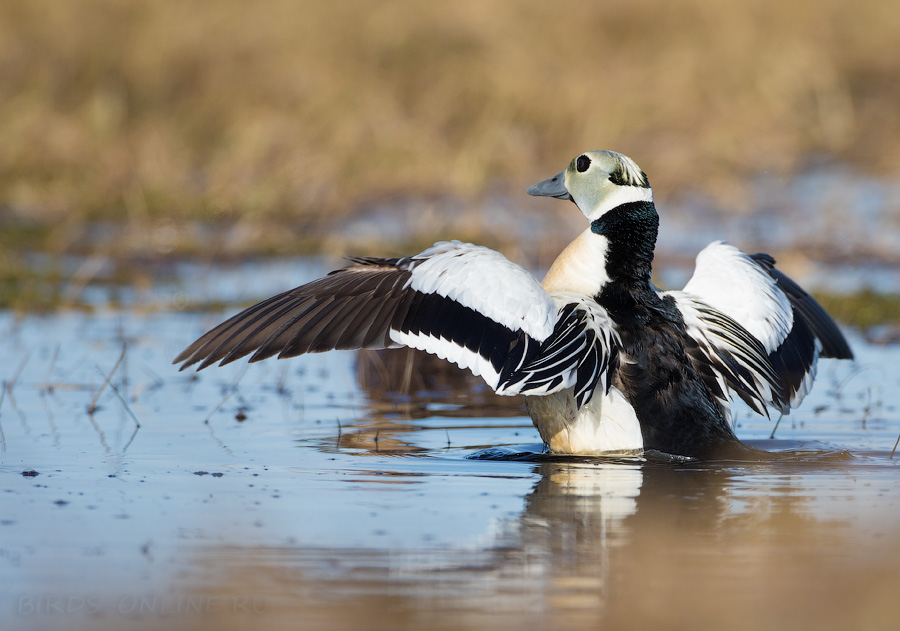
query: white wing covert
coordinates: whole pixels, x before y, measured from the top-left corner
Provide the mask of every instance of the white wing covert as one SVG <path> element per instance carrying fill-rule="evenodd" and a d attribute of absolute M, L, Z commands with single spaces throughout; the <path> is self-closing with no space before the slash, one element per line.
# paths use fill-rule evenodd
<path fill-rule="evenodd" d="M 664 292 L 673 297 L 684 318 L 688 332 L 699 345 L 694 354 L 695 360 L 707 362 L 714 370 L 719 390 L 727 386 L 758 412 L 764 415 L 766 404 L 784 413 L 797 406 L 810 390 L 815 374 L 818 356 L 852 358 L 852 352 L 836 325 L 816 301 L 774 266 L 775 260 L 764 254 L 748 255 L 735 247 L 720 241 L 709 245 L 698 255 L 694 274 L 681 292 Z"/>

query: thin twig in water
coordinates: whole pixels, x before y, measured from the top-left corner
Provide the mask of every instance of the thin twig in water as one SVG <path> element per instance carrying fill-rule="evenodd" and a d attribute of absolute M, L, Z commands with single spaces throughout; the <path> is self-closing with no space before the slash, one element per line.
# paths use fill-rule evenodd
<path fill-rule="evenodd" d="M 867 387 L 867 402 L 864 408 L 863 414 L 861 422 L 862 429 L 866 429 L 866 422 L 871 410 L 871 387 Z"/>
<path fill-rule="evenodd" d="M 893 459 L 895 453 L 899 443 L 900 445 L 900 435 L 898 435 L 898 438 L 892 450 L 890 455 L 890 459 Z"/>
<path fill-rule="evenodd" d="M 123 343 L 122 351 L 114 366 L 107 376 L 88 407 L 87 411 L 90 416 L 97 410 L 96 403 L 118 368 L 125 356 L 126 352 L 126 345 Z"/>
<path fill-rule="evenodd" d="M 147 387 L 147 389 L 157 389 L 165 385 L 165 381 L 155 372 L 145 365 L 142 365 L 141 368 L 151 379 L 150 383 Z"/>
<path fill-rule="evenodd" d="M 53 391 L 54 385 L 50 380 L 59 353 L 60 347 L 58 343 L 54 350 L 47 373 L 44 384 L 41 386 L 40 390 L 44 392 Z"/>
<path fill-rule="evenodd" d="M 94 418 L 93 414 L 89 414 L 88 417 L 90 422 L 97 433 L 99 437 L 101 444 L 108 454 L 112 451 L 106 441 L 104 432 L 100 428 L 97 424 Z"/>
<path fill-rule="evenodd" d="M 277 392 L 280 396 L 285 397 L 289 395 L 289 393 L 286 387 L 287 370 L 287 366 L 283 366 L 281 372 L 278 382 L 277 388 Z"/>
<path fill-rule="evenodd" d="M 31 355 L 31 351 L 29 351 L 19 366 L 17 370 L 14 374 L 11 380 L 7 381 L 5 386 L 5 390 L 9 391 L 12 395 L 12 390 L 21 374 Z"/>
<path fill-rule="evenodd" d="M 131 436 L 122 449 L 122 453 L 126 452 L 129 447 L 132 443 L 138 432 L 140 428 L 140 425 L 136 425 L 133 432 Z"/>
<path fill-rule="evenodd" d="M 31 434 L 28 424 L 27 417 L 23 411 L 18 407 L 15 396 L 11 389 L 7 388 L 6 394 L 13 411 L 19 416 L 20 422 L 26 434 Z"/>
<path fill-rule="evenodd" d="M 6 444 L 5 435 L 2 427 L 2 423 L 0 423 L 0 451 L 5 452 L 6 450 Z M 2 392 L 0 392 L 0 409 L 2 409 L 2 406 L 5 399 L 6 391 L 6 384 L 5 380 L 2 384 Z"/>
<path fill-rule="evenodd" d="M 212 417 L 238 390 L 238 385 L 245 373 L 249 364 L 244 364 L 238 376 L 226 395 L 220 402 L 209 414 L 204 420 L 204 424 L 208 425 Z"/>
<path fill-rule="evenodd" d="M 410 394 L 411 388 L 414 364 L 414 359 L 415 357 L 414 352 L 411 348 L 407 354 L 401 386 L 399 391 L 403 394 Z"/>
<path fill-rule="evenodd" d="M 237 390 L 235 383 L 228 393 L 212 411 L 209 414 L 204 420 L 204 424 L 208 425 L 210 421 L 212 416 L 234 395 Z"/>
<path fill-rule="evenodd" d="M 390 382 L 390 374 L 381 356 L 375 351 L 366 351 L 360 353 L 359 358 L 368 360 L 368 364 L 373 367 L 378 374 L 382 384 L 382 390 L 388 390 Z M 360 384 L 363 389 L 368 389 L 372 387 L 367 378 L 368 373 L 364 368 L 365 362 L 359 361 L 358 377 L 360 380 Z"/>
<path fill-rule="evenodd" d="M 139 421 L 128 405 L 125 399 L 121 394 L 115 384 L 110 383 L 109 385 L 112 390 L 116 395 L 120 401 L 123 405 L 125 409 L 134 421 L 137 428 L 142 427 Z"/>
<path fill-rule="evenodd" d="M 53 446 L 58 448 L 60 439 L 58 430 L 54 421 L 52 410 L 48 404 L 48 392 L 40 392 L 40 399 L 45 412 L 47 414 L 48 424 L 51 430 L 53 437 Z M 53 394 L 50 391 L 49 394 Z"/>
<path fill-rule="evenodd" d="M 223 449 L 227 453 L 231 456 L 233 456 L 233 453 L 215 433 L 214 427 L 210 424 L 206 424 L 207 429 L 212 437 L 219 447 Z"/>
<path fill-rule="evenodd" d="M 774 439 L 775 434 L 777 429 L 778 429 L 780 423 L 783 418 L 784 414 L 782 413 L 777 421 L 770 435 L 769 439 Z"/>

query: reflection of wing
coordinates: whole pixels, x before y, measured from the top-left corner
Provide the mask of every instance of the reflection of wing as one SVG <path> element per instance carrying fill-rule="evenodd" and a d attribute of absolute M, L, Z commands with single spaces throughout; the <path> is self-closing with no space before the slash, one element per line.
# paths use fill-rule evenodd
<path fill-rule="evenodd" d="M 760 414 L 765 413 L 765 404 L 784 412 L 799 404 L 811 388 L 819 355 L 850 359 L 852 354 L 846 341 L 835 324 L 818 303 L 785 275 L 774 268 L 774 259 L 764 254 L 749 256 L 733 246 L 714 241 L 698 255 L 695 273 L 682 292 L 665 292 L 673 297 L 684 317 L 688 332 L 698 345 L 690 354 L 715 393 L 725 399 L 725 386 L 735 392 Z"/>
<path fill-rule="evenodd" d="M 351 266 L 252 306 L 214 328 L 185 349 L 175 360 L 183 369 L 200 361 L 200 370 L 214 363 L 227 364 L 252 352 L 251 363 L 276 355 L 281 358 L 334 349 L 383 348 L 403 345 L 427 351 L 482 376 L 493 389 L 502 394 L 545 394 L 576 385 L 584 403 L 610 364 L 609 333 L 599 334 L 599 320 L 583 305 L 568 305 L 559 310 L 555 301 L 528 272 L 490 249 L 458 242 L 440 243 L 416 256 L 397 259 L 353 258 Z"/>
<path fill-rule="evenodd" d="M 392 411 L 402 408 L 403 418 L 418 419 L 433 416 L 458 418 L 521 417 L 523 413 L 523 402 L 515 397 L 498 396 L 480 377 L 476 377 L 467 370 L 459 370 L 457 366 L 432 355 L 404 347 L 389 349 L 365 349 L 356 354 L 356 380 L 369 403 L 368 408 L 373 418 L 381 419 L 386 410 L 385 405 Z"/>

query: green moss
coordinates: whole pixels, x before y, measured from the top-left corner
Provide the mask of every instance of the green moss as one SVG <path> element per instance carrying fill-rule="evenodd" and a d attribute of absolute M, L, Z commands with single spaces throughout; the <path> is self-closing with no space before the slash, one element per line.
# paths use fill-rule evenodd
<path fill-rule="evenodd" d="M 0 309 L 7 309 L 19 312 L 27 312 L 31 313 L 53 311 L 61 307 L 63 302 L 61 279 L 57 271 L 49 270 L 36 270 L 4 256 L 0 261 Z"/>
<path fill-rule="evenodd" d="M 882 325 L 900 325 L 900 294 L 881 294 L 869 289 L 852 294 L 838 294 L 816 293 L 815 297 L 826 310 L 838 321 L 866 330 L 872 327 Z"/>

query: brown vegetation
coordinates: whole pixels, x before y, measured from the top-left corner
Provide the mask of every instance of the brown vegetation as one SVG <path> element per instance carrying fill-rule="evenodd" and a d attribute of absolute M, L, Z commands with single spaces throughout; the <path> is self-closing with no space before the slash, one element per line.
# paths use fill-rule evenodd
<path fill-rule="evenodd" d="M 65 252 L 82 238 L 85 221 L 122 221 L 149 227 L 159 220 L 249 222 L 278 241 L 283 221 L 311 236 L 324 217 L 351 212 L 372 199 L 447 194 L 473 200 L 486 193 L 515 191 L 561 167 L 575 152 L 590 148 L 615 148 L 635 157 L 650 174 L 660 196 L 691 187 L 729 196 L 746 174 L 797 170 L 810 155 L 827 154 L 866 170 L 899 173 L 900 99 L 900 7 L 883 0 L 710 3 L 698 0 L 560 4 L 526 0 L 485 0 L 435 4 L 396 0 L 375 3 L 346 0 L 324 3 L 272 0 L 263 4 L 217 0 L 6 0 L 0 7 L 0 198 L 6 232 L 39 228 L 42 246 Z"/>

